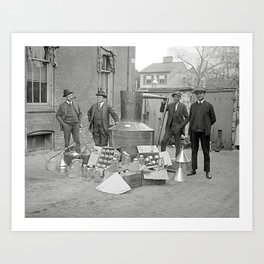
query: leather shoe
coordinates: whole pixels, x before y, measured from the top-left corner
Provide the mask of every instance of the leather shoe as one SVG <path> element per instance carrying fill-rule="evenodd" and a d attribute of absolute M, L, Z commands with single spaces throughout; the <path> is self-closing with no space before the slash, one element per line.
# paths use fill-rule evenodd
<path fill-rule="evenodd" d="M 196 174 L 196 171 L 195 170 L 191 170 L 191 171 L 187 173 L 187 176 L 191 176 Z"/>
<path fill-rule="evenodd" d="M 206 172 L 206 178 L 208 179 L 212 179 L 212 176 L 208 173 L 210 172 Z"/>

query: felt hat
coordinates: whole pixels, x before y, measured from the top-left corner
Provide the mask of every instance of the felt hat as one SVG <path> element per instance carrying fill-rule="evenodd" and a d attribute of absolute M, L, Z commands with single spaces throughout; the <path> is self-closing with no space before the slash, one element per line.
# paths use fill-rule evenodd
<path fill-rule="evenodd" d="M 73 93 L 74 92 L 67 90 L 69 89 L 64 89 L 63 92 L 63 97 L 69 96 L 68 95 Z"/>
<path fill-rule="evenodd" d="M 97 92 L 99 93 L 96 94 L 96 96 L 104 96 L 102 97 L 107 98 L 107 96 L 105 92 L 101 90 Z"/>

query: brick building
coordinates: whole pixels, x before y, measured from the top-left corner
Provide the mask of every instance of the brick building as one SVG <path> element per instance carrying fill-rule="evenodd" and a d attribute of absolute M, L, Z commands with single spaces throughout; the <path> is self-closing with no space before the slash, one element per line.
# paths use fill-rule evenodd
<path fill-rule="evenodd" d="M 47 149 L 62 149 L 64 145 L 63 133 L 60 129 L 59 124 L 55 117 L 59 104 L 65 100 L 62 96 L 64 88 L 74 92 L 83 114 L 82 127 L 80 131 L 81 143 L 93 143 L 92 136 L 88 129 L 87 111 L 92 104 L 96 102 L 96 94 L 98 90 L 103 89 L 108 95 L 108 103 L 115 107 L 116 111 L 120 114 L 120 90 L 130 90 L 134 89 L 135 69 L 135 47 L 73 47 L 46 47 L 25 47 L 25 54 L 25 149 L 26 153 Z"/>

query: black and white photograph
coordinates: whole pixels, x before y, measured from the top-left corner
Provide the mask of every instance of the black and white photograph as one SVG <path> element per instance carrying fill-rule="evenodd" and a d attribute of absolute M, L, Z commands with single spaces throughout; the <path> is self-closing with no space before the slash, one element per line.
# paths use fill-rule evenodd
<path fill-rule="evenodd" d="M 247 82 L 251 77 L 244 60 L 251 56 L 251 34 L 172 34 L 77 34 L 75 39 L 71 34 L 64 34 L 63 40 L 47 34 L 31 34 L 13 34 L 13 54 L 20 58 L 19 63 L 14 65 L 12 90 L 13 100 L 20 99 L 14 106 L 19 113 L 19 122 L 14 125 L 19 129 L 13 131 L 14 148 L 20 155 L 12 157 L 25 164 L 17 170 L 21 175 L 13 174 L 13 228 L 20 230 L 127 230 L 210 230 L 250 230 L 251 206 L 243 202 L 251 195 L 250 178 L 245 179 L 240 166 L 245 157 L 240 148 L 240 124 L 243 117 L 243 96 Z"/>
<path fill-rule="evenodd" d="M 87 263 L 144 264 L 176 263 L 193 264 L 259 263 L 263 257 L 264 228 L 262 159 L 263 153 L 263 60 L 264 56 L 263 11 L 264 4 L 260 1 L 171 1 L 117 1 L 32 1 L 2 1 L 0 18 L 1 38 L 1 120 L 0 263 L 7 264 Z"/>

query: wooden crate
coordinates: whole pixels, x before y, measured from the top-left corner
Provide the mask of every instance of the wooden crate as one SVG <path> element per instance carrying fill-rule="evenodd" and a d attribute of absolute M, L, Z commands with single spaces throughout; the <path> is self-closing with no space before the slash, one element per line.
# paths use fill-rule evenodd
<path fill-rule="evenodd" d="M 166 180 L 159 180 L 147 179 L 143 179 L 142 182 L 143 187 L 145 185 L 162 185 L 166 183 Z"/>
<path fill-rule="evenodd" d="M 142 182 L 143 176 L 142 172 L 130 172 L 129 174 L 125 173 L 127 174 L 122 175 L 123 178 L 131 188 L 134 188 L 142 186 Z"/>

